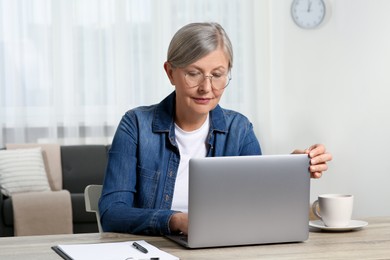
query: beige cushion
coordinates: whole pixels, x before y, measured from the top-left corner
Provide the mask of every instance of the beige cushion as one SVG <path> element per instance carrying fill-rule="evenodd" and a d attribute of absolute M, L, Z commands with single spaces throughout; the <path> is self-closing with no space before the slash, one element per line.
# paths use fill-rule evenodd
<path fill-rule="evenodd" d="M 7 196 L 11 196 L 16 193 L 39 191 L 49 191 L 50 189 L 42 155 L 41 148 L 37 147 L 37 148 L 9 150 L 0 150 L 0 184 L 2 193 Z"/>
<path fill-rule="evenodd" d="M 72 211 L 70 194 L 66 189 L 61 191 L 34 192 L 26 193 L 19 193 L 12 196 L 14 212 L 14 232 L 15 236 L 39 235 L 56 234 L 69 234 L 73 233 L 72 218 Z"/>
<path fill-rule="evenodd" d="M 6 144 L 6 148 L 9 149 L 31 148 L 36 147 L 41 147 L 47 175 L 51 190 L 56 191 L 62 190 L 62 172 L 61 159 L 60 144 Z"/>

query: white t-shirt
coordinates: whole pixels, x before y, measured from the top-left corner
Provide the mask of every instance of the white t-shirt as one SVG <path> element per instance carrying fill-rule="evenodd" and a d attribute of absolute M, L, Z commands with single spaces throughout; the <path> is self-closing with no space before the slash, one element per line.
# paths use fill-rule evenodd
<path fill-rule="evenodd" d="M 207 151 L 206 145 L 206 141 L 209 130 L 209 117 L 207 117 L 206 121 L 199 129 L 189 132 L 183 130 L 175 124 L 175 130 L 176 140 L 180 153 L 180 161 L 176 178 L 174 191 L 172 205 L 171 209 L 174 210 L 184 212 L 188 212 L 188 176 L 189 171 L 188 167 L 190 158 L 197 158 L 206 157 Z"/>

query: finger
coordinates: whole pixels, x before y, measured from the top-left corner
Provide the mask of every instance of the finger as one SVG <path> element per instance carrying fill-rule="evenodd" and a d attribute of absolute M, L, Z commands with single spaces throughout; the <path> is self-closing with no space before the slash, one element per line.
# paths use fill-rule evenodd
<path fill-rule="evenodd" d="M 328 162 L 332 160 L 332 155 L 328 153 L 323 153 L 325 154 L 321 154 L 312 158 L 311 159 L 310 161 L 311 165 L 314 165 Z"/>
<path fill-rule="evenodd" d="M 292 154 L 308 154 L 309 153 L 308 149 L 303 150 L 299 149 L 297 149 L 293 151 Z"/>
<path fill-rule="evenodd" d="M 309 156 L 312 158 L 318 155 L 322 154 L 326 152 L 326 149 L 324 145 L 320 144 L 316 144 L 308 148 L 309 152 Z"/>
<path fill-rule="evenodd" d="M 328 168 L 327 164 L 318 164 L 316 165 L 311 165 L 309 168 L 309 169 L 311 173 L 315 173 L 317 172 L 321 173 L 328 170 Z"/>
<path fill-rule="evenodd" d="M 313 172 L 315 173 L 311 173 L 311 178 L 318 179 L 322 177 L 322 172 Z"/>

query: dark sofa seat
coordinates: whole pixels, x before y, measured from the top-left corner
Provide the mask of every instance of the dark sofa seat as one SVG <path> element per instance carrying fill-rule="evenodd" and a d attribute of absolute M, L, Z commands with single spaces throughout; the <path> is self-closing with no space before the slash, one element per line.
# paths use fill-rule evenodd
<path fill-rule="evenodd" d="M 90 184 L 103 184 L 104 177 L 107 161 L 108 146 L 100 145 L 78 145 L 76 146 L 61 146 L 61 157 L 63 180 L 63 189 L 68 190 L 71 194 L 73 218 L 73 228 L 75 233 L 98 232 L 97 222 L 95 214 L 85 211 L 84 188 Z"/>

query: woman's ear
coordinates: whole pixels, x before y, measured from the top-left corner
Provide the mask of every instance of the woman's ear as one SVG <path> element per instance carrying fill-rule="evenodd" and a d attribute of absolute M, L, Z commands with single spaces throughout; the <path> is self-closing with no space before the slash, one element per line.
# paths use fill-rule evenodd
<path fill-rule="evenodd" d="M 173 70 L 174 70 L 171 64 L 167 61 L 164 64 L 164 68 L 169 79 L 172 85 L 175 85 L 174 80 L 173 74 Z"/>

